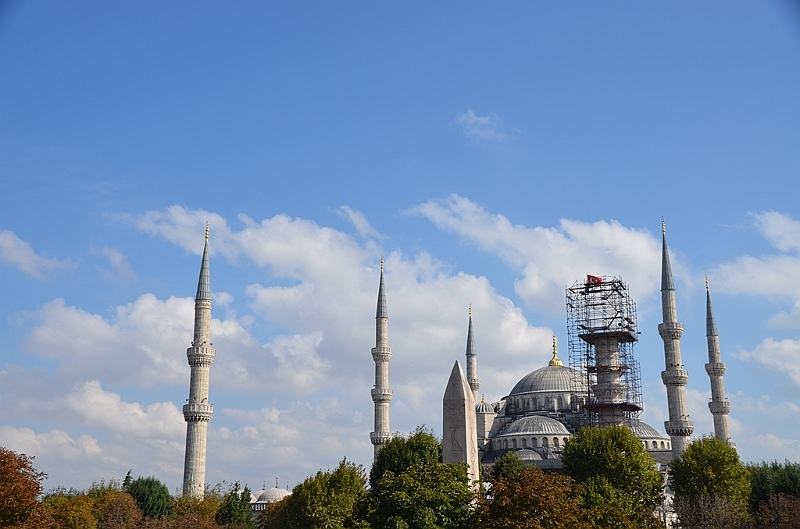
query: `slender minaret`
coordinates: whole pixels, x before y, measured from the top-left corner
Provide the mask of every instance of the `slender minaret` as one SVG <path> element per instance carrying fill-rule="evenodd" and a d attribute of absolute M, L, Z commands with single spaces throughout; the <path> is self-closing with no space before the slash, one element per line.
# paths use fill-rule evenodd
<path fill-rule="evenodd" d="M 370 439 L 374 447 L 374 454 L 375 458 L 383 445 L 391 439 L 391 433 L 389 427 L 389 405 L 392 398 L 392 391 L 389 387 L 389 362 L 393 353 L 388 344 L 388 313 L 385 293 L 383 269 L 385 264 L 381 256 L 380 275 L 380 281 L 377 305 L 376 320 L 376 346 L 370 350 L 375 363 L 375 387 L 370 391 L 375 408 L 374 413 L 374 431 L 370 433 Z"/>
<path fill-rule="evenodd" d="M 472 392 L 474 401 L 477 402 L 478 392 L 480 385 L 480 381 L 477 377 L 477 352 L 474 339 L 472 317 L 472 309 L 470 303 L 469 310 L 469 321 L 466 351 L 467 380 Z"/>
<path fill-rule="evenodd" d="M 662 381 L 666 387 L 669 416 L 669 420 L 665 422 L 665 429 L 671 440 L 673 458 L 681 457 L 689 442 L 689 438 L 693 432 L 694 426 L 689 417 L 686 404 L 685 389 L 688 379 L 688 373 L 684 368 L 681 357 L 680 341 L 683 331 L 683 326 L 677 320 L 676 298 L 667 245 L 665 224 L 662 219 L 662 273 L 661 286 L 663 323 L 659 324 L 658 331 L 664 343 L 666 369 L 661 373 Z"/>
<path fill-rule="evenodd" d="M 721 441 L 733 446 L 730 436 L 728 421 L 728 415 L 731 407 L 730 402 L 726 400 L 723 376 L 726 370 L 726 365 L 721 362 L 721 357 L 718 334 L 710 296 L 708 279 L 706 276 L 707 304 L 706 323 L 709 363 L 704 366 L 710 378 L 711 388 L 711 400 L 708 405 L 713 417 L 715 437 Z"/>
<path fill-rule="evenodd" d="M 183 488 L 183 494 L 201 498 L 204 494 L 205 478 L 207 433 L 208 423 L 213 413 L 213 405 L 208 403 L 210 367 L 215 357 L 215 351 L 210 341 L 211 297 L 208 252 L 209 229 L 206 225 L 205 244 L 195 303 L 194 335 L 191 347 L 187 349 L 187 358 L 191 369 L 190 388 L 188 403 L 182 407 L 187 426 Z"/>

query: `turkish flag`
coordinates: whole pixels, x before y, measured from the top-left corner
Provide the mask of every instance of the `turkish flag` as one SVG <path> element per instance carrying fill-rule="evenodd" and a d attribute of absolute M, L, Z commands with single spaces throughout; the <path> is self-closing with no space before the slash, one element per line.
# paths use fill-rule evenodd
<path fill-rule="evenodd" d="M 603 280 L 602 279 L 601 277 L 590 275 L 587 274 L 586 284 L 601 284 Z"/>

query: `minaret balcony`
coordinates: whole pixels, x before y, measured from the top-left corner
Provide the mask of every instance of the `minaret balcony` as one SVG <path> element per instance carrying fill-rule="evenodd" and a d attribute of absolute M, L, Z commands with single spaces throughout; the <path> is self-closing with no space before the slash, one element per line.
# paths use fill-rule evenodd
<path fill-rule="evenodd" d="M 209 421 L 213 413 L 213 405 L 202 403 L 198 404 L 187 404 L 183 406 L 183 411 L 184 417 L 187 422 L 193 422 L 200 421 L 205 422 Z"/>
<path fill-rule="evenodd" d="M 717 415 L 721 414 L 725 415 L 729 414 L 731 407 L 731 403 L 728 401 L 709 401 L 708 406 L 710 411 L 713 415 Z"/>
<path fill-rule="evenodd" d="M 391 359 L 392 353 L 391 348 L 387 347 L 374 347 L 371 351 L 372 356 L 375 362 L 387 362 Z"/>
<path fill-rule="evenodd" d="M 720 362 L 711 363 L 705 364 L 705 369 L 709 376 L 714 377 L 719 377 L 723 376 L 726 370 L 726 365 Z"/>
<path fill-rule="evenodd" d="M 392 434 L 389 432 L 370 432 L 370 440 L 372 444 L 377 446 L 386 444 L 392 438 Z"/>
<path fill-rule="evenodd" d="M 194 346 L 187 349 L 187 358 L 190 366 L 211 366 L 215 357 L 215 349 L 207 345 L 202 345 L 200 346 Z"/>
<path fill-rule="evenodd" d="M 658 329 L 659 333 L 663 340 L 680 340 L 683 333 L 683 324 L 676 322 L 666 322 L 658 325 Z"/>
<path fill-rule="evenodd" d="M 692 422 L 688 420 L 677 420 L 673 421 L 668 421 L 664 422 L 666 433 L 672 437 L 677 436 L 690 437 L 694 430 L 694 426 Z"/>
<path fill-rule="evenodd" d="M 372 399 L 374 403 L 388 403 L 391 401 L 393 394 L 393 390 L 386 388 L 372 388 L 371 393 Z"/>
<path fill-rule="evenodd" d="M 674 368 L 667 371 L 662 371 L 661 376 L 663 382 L 665 386 L 685 386 L 688 381 L 688 371 L 681 369 Z"/>

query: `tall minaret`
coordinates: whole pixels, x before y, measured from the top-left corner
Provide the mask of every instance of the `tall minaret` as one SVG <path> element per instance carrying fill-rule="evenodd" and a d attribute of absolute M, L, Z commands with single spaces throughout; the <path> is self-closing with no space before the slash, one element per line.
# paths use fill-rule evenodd
<path fill-rule="evenodd" d="M 477 354 L 473 332 L 472 313 L 471 303 L 469 309 L 469 321 L 466 351 L 467 380 L 472 392 L 474 401 L 477 402 L 478 391 L 480 387 L 480 381 L 477 377 Z"/>
<path fill-rule="evenodd" d="M 726 400 L 723 376 L 726 370 L 726 365 L 721 362 L 721 357 L 718 334 L 710 296 L 708 279 L 706 276 L 707 303 L 706 324 L 709 362 L 704 367 L 710 378 L 711 388 L 711 401 L 708 405 L 713 417 L 715 437 L 720 440 L 732 446 L 728 422 L 728 416 L 731 406 L 730 402 Z"/>
<path fill-rule="evenodd" d="M 376 346 L 370 350 L 375 363 L 375 387 L 370 391 L 375 408 L 374 413 L 374 431 L 370 433 L 370 439 L 374 447 L 374 454 L 375 458 L 383 445 L 391 439 L 391 433 L 389 427 L 389 404 L 392 398 L 392 391 L 389 387 L 389 361 L 392 355 L 391 349 L 388 345 L 388 313 L 385 293 L 383 269 L 385 264 L 381 256 L 380 275 L 380 281 L 377 305 L 376 320 Z"/>
<path fill-rule="evenodd" d="M 677 321 L 677 313 L 675 291 L 667 246 L 665 224 L 662 219 L 662 275 L 661 284 L 663 323 L 659 324 L 658 331 L 664 343 L 666 369 L 662 372 L 661 377 L 667 391 L 669 418 L 665 423 L 666 432 L 671 438 L 673 459 L 681 457 L 689 442 L 689 438 L 693 432 L 694 426 L 689 417 L 686 404 L 685 389 L 688 379 L 688 373 L 684 368 L 681 357 L 680 341 L 683 331 L 683 325 Z"/>
<path fill-rule="evenodd" d="M 208 252 L 209 225 L 206 226 L 205 242 L 195 304 L 194 336 L 191 347 L 187 349 L 187 358 L 191 369 L 190 388 L 188 403 L 182 407 L 187 426 L 183 488 L 183 494 L 201 498 L 204 494 L 205 480 L 207 431 L 209 421 L 213 413 L 213 405 L 208 403 L 210 367 L 215 357 L 215 351 L 210 341 L 211 297 Z"/>

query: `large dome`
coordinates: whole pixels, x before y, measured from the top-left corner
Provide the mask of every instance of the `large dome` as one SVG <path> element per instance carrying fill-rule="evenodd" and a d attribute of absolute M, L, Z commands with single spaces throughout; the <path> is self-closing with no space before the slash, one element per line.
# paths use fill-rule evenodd
<path fill-rule="evenodd" d="M 541 435 L 570 435 L 570 433 L 562 423 L 554 419 L 548 417 L 536 415 L 523 417 L 513 422 L 502 432 L 501 436 L 510 435 L 528 434 Z"/>
<path fill-rule="evenodd" d="M 546 366 L 530 373 L 521 379 L 513 388 L 510 395 L 538 392 L 570 392 L 579 388 L 583 388 L 581 392 L 586 393 L 586 382 L 583 376 L 580 372 L 564 366 Z"/>
<path fill-rule="evenodd" d="M 640 420 L 636 419 L 629 427 L 634 434 L 641 439 L 668 439 L 656 429 Z"/>
<path fill-rule="evenodd" d="M 258 498 L 257 502 L 273 503 L 281 500 L 285 497 L 291 495 L 291 492 L 285 489 L 276 487 L 263 491 Z"/>

